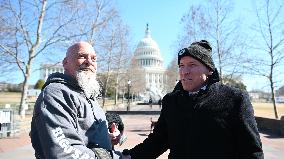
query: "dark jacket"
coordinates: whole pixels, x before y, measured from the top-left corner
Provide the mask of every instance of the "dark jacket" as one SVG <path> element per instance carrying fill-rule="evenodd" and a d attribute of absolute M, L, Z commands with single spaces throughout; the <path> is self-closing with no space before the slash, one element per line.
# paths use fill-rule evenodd
<path fill-rule="evenodd" d="M 223 85 L 211 79 L 206 89 L 200 91 L 197 95 L 189 96 L 188 92 L 183 90 L 181 83 L 178 83 L 174 91 L 168 94 L 163 98 L 162 105 L 163 105 L 160 116 L 152 134 L 140 144 L 128 151 L 133 159 L 149 159 L 156 158 L 168 149 L 170 149 L 169 158 L 174 159 L 253 159 L 258 159 L 263 158 L 262 146 L 253 112 L 252 106 L 249 100 L 248 94 L 234 88 Z"/>

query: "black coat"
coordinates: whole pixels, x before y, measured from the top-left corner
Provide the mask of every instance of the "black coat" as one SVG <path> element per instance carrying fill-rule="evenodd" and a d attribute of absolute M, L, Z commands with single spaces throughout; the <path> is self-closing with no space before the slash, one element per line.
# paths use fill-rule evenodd
<path fill-rule="evenodd" d="M 234 159 L 263 158 L 262 146 L 253 112 L 252 106 L 249 100 L 248 94 L 237 89 L 216 83 L 208 86 L 206 90 L 200 91 L 197 95 L 189 96 L 188 92 L 184 91 L 179 83 L 173 92 L 168 94 L 163 98 L 162 105 L 163 105 L 160 116 L 152 134 L 140 144 L 136 146 L 129 151 L 133 159 L 149 159 L 156 158 L 168 149 L 170 149 L 169 158 L 178 159 Z"/>

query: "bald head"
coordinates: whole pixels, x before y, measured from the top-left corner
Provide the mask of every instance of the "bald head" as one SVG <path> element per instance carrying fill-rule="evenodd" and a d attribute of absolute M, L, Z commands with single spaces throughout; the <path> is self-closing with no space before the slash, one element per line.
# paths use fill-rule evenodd
<path fill-rule="evenodd" d="M 63 61 L 63 66 L 65 70 L 65 73 L 70 75 L 74 77 L 76 76 L 76 71 L 77 71 L 82 68 L 87 69 L 88 69 L 93 72 L 96 72 L 97 63 L 96 62 L 96 54 L 93 48 L 89 43 L 85 42 L 78 42 L 74 44 L 67 49 L 66 56 Z"/>
<path fill-rule="evenodd" d="M 92 44 L 91 46 L 88 42 L 80 41 L 82 42 L 78 42 L 74 44 L 68 48 L 66 53 L 66 57 L 71 56 L 73 55 L 71 54 L 75 54 L 79 52 L 83 49 L 83 50 L 87 50 L 95 52 L 92 46 Z"/>

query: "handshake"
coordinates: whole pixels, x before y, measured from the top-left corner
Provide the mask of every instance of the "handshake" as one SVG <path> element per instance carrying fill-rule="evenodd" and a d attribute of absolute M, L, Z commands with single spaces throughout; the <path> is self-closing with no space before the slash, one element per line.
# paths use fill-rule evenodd
<path fill-rule="evenodd" d="M 124 135 L 123 134 L 124 129 L 124 125 L 119 115 L 114 113 L 106 113 L 106 118 L 108 122 L 108 128 L 109 134 L 113 148 L 114 150 L 114 146 L 118 144 L 121 146 L 127 139 L 128 138 Z M 122 153 L 118 151 L 114 151 L 115 154 L 121 157 L 118 158 L 121 159 L 131 159 L 131 155 L 130 157 L 129 153 L 122 152 Z"/>
<path fill-rule="evenodd" d="M 112 144 L 113 146 L 119 144 L 121 146 L 126 140 L 127 138 L 124 134 L 123 136 L 123 131 L 121 131 L 118 129 L 118 125 L 116 123 L 112 123 L 109 129 L 109 135 L 111 139 Z"/>

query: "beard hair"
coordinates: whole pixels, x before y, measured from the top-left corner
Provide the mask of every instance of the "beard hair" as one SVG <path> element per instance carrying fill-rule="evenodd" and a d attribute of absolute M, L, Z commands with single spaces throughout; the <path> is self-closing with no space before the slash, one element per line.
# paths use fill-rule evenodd
<path fill-rule="evenodd" d="M 76 78 L 80 87 L 81 87 L 84 92 L 88 98 L 93 97 L 97 97 L 100 93 L 100 87 L 99 83 L 96 78 L 96 73 L 91 72 L 91 71 L 80 70 L 76 72 Z"/>

